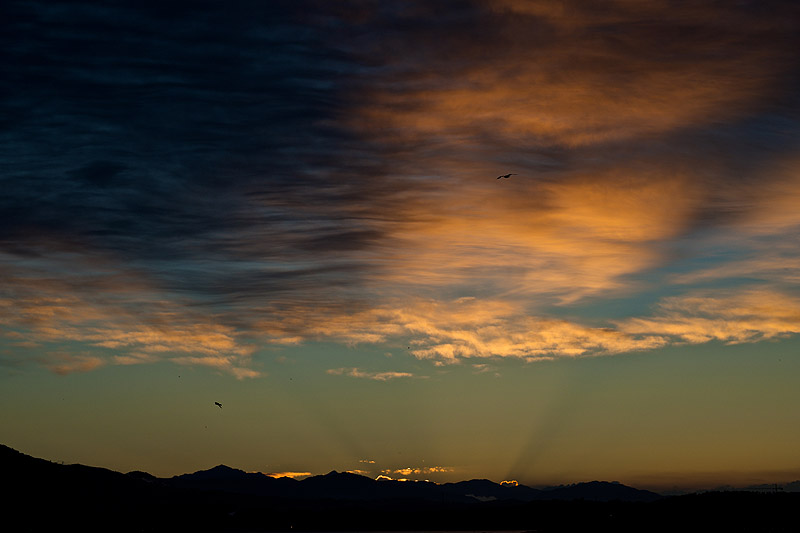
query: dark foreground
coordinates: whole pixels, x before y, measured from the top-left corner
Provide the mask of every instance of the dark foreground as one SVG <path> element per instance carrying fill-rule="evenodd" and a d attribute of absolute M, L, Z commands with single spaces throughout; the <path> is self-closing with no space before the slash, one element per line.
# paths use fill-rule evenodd
<path fill-rule="evenodd" d="M 19 523 L 15 529 L 29 531 L 54 531 L 66 528 L 82 531 L 219 531 L 242 532 L 269 531 L 446 531 L 519 530 L 543 532 L 635 531 L 640 532 L 759 532 L 800 530 L 800 493 L 713 492 L 672 497 L 648 497 L 638 501 L 575 499 L 546 499 L 556 496 L 533 494 L 534 501 L 502 499 L 486 502 L 456 497 L 442 489 L 434 498 L 425 493 L 375 492 L 354 497 L 354 483 L 372 488 L 371 482 L 340 475 L 321 476 L 314 481 L 315 491 L 299 492 L 300 484 L 283 483 L 281 492 L 260 488 L 239 489 L 203 487 L 189 483 L 186 477 L 164 480 L 141 473 L 127 474 L 79 465 L 61 465 L 27 456 L 6 447 L 0 447 L 0 469 L 5 497 L 1 507 L 5 524 Z M 447 489 L 456 491 L 457 484 Z"/>

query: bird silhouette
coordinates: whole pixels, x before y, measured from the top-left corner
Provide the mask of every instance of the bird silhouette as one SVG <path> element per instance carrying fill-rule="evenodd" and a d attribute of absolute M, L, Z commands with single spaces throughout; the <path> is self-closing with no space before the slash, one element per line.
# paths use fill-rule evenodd
<path fill-rule="evenodd" d="M 214 404 L 220 408 L 222 408 L 222 404 L 220 403 L 215 401 Z"/>
<path fill-rule="evenodd" d="M 508 174 L 499 176 L 495 179 L 508 178 L 509 178 L 513 175 L 518 175 L 514 173 L 510 173 Z"/>

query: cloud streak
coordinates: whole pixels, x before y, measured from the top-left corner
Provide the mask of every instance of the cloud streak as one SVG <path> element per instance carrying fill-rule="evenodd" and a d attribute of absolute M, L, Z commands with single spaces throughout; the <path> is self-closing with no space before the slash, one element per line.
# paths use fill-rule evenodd
<path fill-rule="evenodd" d="M 664 338 L 654 335 L 637 336 L 610 328 L 591 327 L 564 320 L 526 316 L 523 310 L 507 302 L 479 300 L 469 298 L 447 303 L 432 301 L 419 301 L 400 309 L 385 308 L 342 317 L 333 323 L 326 314 L 321 317 L 319 326 L 314 328 L 308 316 L 301 327 L 319 339 L 332 339 L 352 344 L 385 342 L 397 337 L 411 337 L 415 342 L 409 353 L 420 359 L 429 359 L 441 363 L 453 363 L 470 358 L 512 357 L 528 360 L 548 360 L 554 357 L 573 357 L 646 350 L 663 346 L 666 342 Z M 350 375 L 356 377 L 372 377 L 359 369 L 342 369 L 329 370 L 329 373 Z M 297 335 L 300 331 L 272 332 L 281 338 L 285 335 Z"/>
<path fill-rule="evenodd" d="M 783 338 L 800 332 L 800 299 L 786 294 L 760 289 L 740 290 L 733 295 L 702 294 L 671 298 L 660 303 L 656 316 L 649 318 L 635 318 L 622 324 L 620 329 L 633 334 L 661 335 L 676 338 L 689 343 L 705 343 L 713 340 L 734 344 Z"/>
<path fill-rule="evenodd" d="M 338 368 L 326 370 L 329 375 L 339 375 L 372 380 L 377 381 L 387 381 L 402 378 L 407 378 L 414 377 L 414 374 L 406 372 L 391 371 L 375 372 L 364 371 L 364 370 L 357 368 Z"/>
<path fill-rule="evenodd" d="M 115 273 L 110 280 L 102 281 L 103 270 L 93 269 L 98 278 L 93 278 L 86 269 L 78 276 L 49 277 L 49 271 L 33 270 L 30 264 L 27 269 L 8 267 L 4 269 L 9 283 L 3 287 L 0 300 L 0 323 L 8 337 L 52 350 L 44 365 L 59 374 L 91 370 L 107 364 L 125 365 L 150 363 L 167 359 L 179 364 L 202 365 L 232 374 L 239 378 L 259 376 L 259 372 L 250 367 L 251 356 L 255 348 L 241 339 L 241 332 L 214 321 L 212 316 L 190 311 L 176 302 L 159 298 L 152 289 L 134 276 Z M 67 347 L 71 342 L 95 349 L 91 355 L 84 353 L 70 354 Z M 82 286 L 75 277 L 93 279 Z M 131 283 L 115 284 L 120 280 Z"/>
<path fill-rule="evenodd" d="M 556 9 L 539 2 L 475 2 L 469 15 L 454 10 L 447 14 L 433 6 L 384 16 L 377 9 L 373 21 L 387 37 L 376 42 L 356 41 L 361 54 L 382 58 L 402 46 L 404 58 L 387 61 L 379 77 L 359 94 L 367 103 L 355 120 L 356 127 L 366 129 L 375 135 L 391 135 L 393 142 L 419 142 L 423 138 L 456 144 L 488 139 L 501 142 L 577 146 L 662 134 L 688 126 L 693 127 L 750 113 L 765 95 L 773 95 L 782 73 L 791 66 L 792 27 L 782 17 L 788 4 L 772 3 L 773 13 L 760 9 L 721 9 L 713 5 L 676 7 L 662 3 L 610 2 L 601 8 L 582 1 L 563 2 Z M 426 17 L 437 17 L 441 25 L 425 24 Z M 481 21 L 480 29 L 470 22 L 470 14 Z"/>

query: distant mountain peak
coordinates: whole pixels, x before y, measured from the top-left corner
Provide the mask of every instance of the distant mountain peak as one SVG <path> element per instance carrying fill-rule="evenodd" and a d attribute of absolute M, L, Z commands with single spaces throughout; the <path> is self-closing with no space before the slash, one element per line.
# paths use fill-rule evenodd
<path fill-rule="evenodd" d="M 223 464 L 220 464 L 206 471 L 207 472 L 231 473 L 245 473 L 244 471 L 239 469 L 233 468 Z"/>
<path fill-rule="evenodd" d="M 616 500 L 633 501 L 652 501 L 661 498 L 661 495 L 650 491 L 633 488 L 616 481 L 612 482 L 596 480 L 592 481 L 560 486 L 545 490 L 545 494 L 549 497 L 555 499 L 582 499 L 596 501 L 612 501 Z"/>
<path fill-rule="evenodd" d="M 242 470 L 230 467 L 226 465 L 221 464 L 209 469 L 197 471 L 193 473 L 173 476 L 173 479 L 188 480 L 188 479 L 203 480 L 231 480 L 244 478 L 252 476 L 256 474 L 250 474 Z"/>
<path fill-rule="evenodd" d="M 137 470 L 133 471 L 127 473 L 126 475 L 133 478 L 148 482 L 154 482 L 158 480 L 157 477 L 147 472 Z"/>
<path fill-rule="evenodd" d="M 351 472 L 341 472 L 333 470 L 325 474 L 307 477 L 306 481 L 310 480 L 314 481 L 325 480 L 331 481 L 329 480 L 363 479 L 373 481 L 372 478 L 367 477 L 362 475 Z"/>

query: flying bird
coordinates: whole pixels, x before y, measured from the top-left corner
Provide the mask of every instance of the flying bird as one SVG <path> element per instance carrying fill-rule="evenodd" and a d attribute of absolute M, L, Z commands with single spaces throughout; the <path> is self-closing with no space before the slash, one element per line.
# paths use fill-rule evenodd
<path fill-rule="evenodd" d="M 220 403 L 215 401 L 214 404 L 220 408 L 222 408 L 222 404 Z"/>
<path fill-rule="evenodd" d="M 508 178 L 509 178 L 513 175 L 518 175 L 514 173 L 510 173 L 508 174 L 499 176 L 495 179 Z"/>

